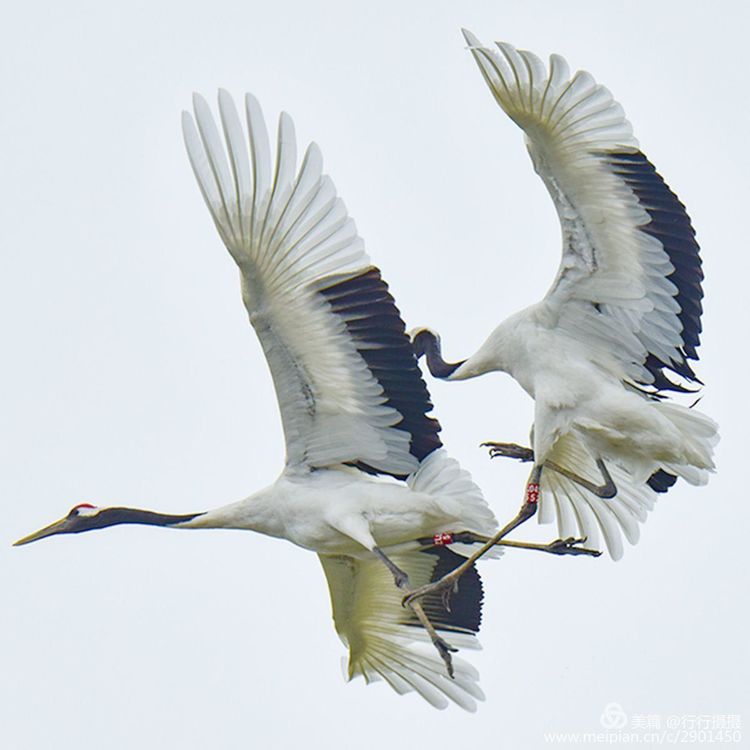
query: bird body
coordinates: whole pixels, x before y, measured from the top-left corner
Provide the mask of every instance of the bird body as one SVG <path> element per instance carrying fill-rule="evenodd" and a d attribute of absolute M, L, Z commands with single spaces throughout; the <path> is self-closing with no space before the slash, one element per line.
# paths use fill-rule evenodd
<path fill-rule="evenodd" d="M 561 436 L 572 431 L 578 433 L 591 453 L 613 459 L 628 469 L 635 482 L 644 483 L 658 468 L 666 468 L 693 483 L 704 483 L 705 475 L 699 471 L 712 469 L 711 442 L 700 440 L 715 435 L 714 423 L 698 412 L 677 404 L 652 399 L 624 382 L 615 356 L 605 351 L 595 351 L 578 337 L 570 336 L 556 328 L 554 314 L 547 303 L 539 303 L 514 314 L 495 329 L 478 351 L 457 368 L 447 379 L 459 381 L 497 370 L 508 374 L 535 400 L 533 447 L 536 463 L 543 463 Z"/>
<path fill-rule="evenodd" d="M 240 501 L 203 513 L 172 515 L 130 508 L 98 508 L 88 504 L 76 505 L 65 518 L 17 542 L 21 545 L 57 534 L 69 534 L 121 524 L 144 524 L 186 529 L 218 528 L 251 530 L 290 541 L 319 555 L 329 586 L 336 629 L 350 650 L 349 676 L 361 675 L 368 681 L 383 679 L 399 693 L 415 691 L 436 707 L 444 708 L 450 700 L 471 711 L 481 697 L 476 669 L 449 654 L 453 649 L 440 634 L 465 647 L 475 646 L 484 595 L 477 571 L 472 569 L 470 586 L 457 595 L 450 610 L 437 598 L 404 609 L 401 600 L 409 585 L 426 585 L 464 562 L 467 544 L 495 533 L 497 524 L 478 487 L 441 446 L 439 422 L 427 415 L 433 408 L 400 313 L 378 269 L 370 261 L 354 225 L 328 176 L 323 175 L 320 150 L 312 143 L 297 170 L 295 129 L 287 114 L 280 116 L 275 165 L 261 109 L 252 95 L 245 98 L 246 130 L 229 94 L 219 92 L 220 131 L 204 99 L 194 96 L 194 116 L 183 112 L 183 135 L 194 174 L 219 234 L 240 271 L 242 299 L 266 357 L 278 399 L 286 446 L 285 466 L 276 482 Z M 450 532 L 470 532 L 470 541 L 454 540 Z"/>
<path fill-rule="evenodd" d="M 354 468 L 344 466 L 305 473 L 285 470 L 275 483 L 238 502 L 199 515 L 179 525 L 180 528 L 223 528 L 244 529 L 287 540 L 301 547 L 325 555 L 345 555 L 375 559 L 372 550 L 376 547 L 384 550 L 401 546 L 416 548 L 415 539 L 465 529 L 481 535 L 492 535 L 496 529 L 495 519 L 466 473 L 441 448 L 424 460 L 408 484 L 368 475 Z M 441 482 L 423 482 L 425 473 L 440 475 Z"/>
<path fill-rule="evenodd" d="M 638 523 L 644 521 L 657 496 L 680 477 L 693 484 L 703 484 L 714 467 L 712 453 L 719 436 L 715 422 L 695 409 L 666 400 L 670 393 L 688 391 L 691 384 L 700 384 L 692 369 L 701 331 L 702 269 L 695 233 L 684 207 L 639 148 L 629 123 L 609 92 L 584 71 L 571 74 L 564 59 L 552 54 L 548 69 L 534 54 L 498 41 L 496 50 L 484 46 L 469 32 L 463 32 L 475 60 L 499 107 L 522 129 L 533 164 L 553 200 L 561 224 L 562 256 L 556 279 L 543 299 L 501 322 L 475 354 L 460 363 L 443 361 L 439 336 L 428 328 L 411 333 L 418 356 L 424 353 L 433 376 L 460 381 L 498 370 L 510 374 L 536 402 L 532 432 L 535 495 L 539 473 L 545 464 L 563 469 L 545 472 L 541 481 L 540 521 L 558 520 L 561 537 L 577 532 L 595 541 L 600 529 L 612 557 L 622 556 L 621 531 L 632 544 L 638 539 Z M 602 473 L 609 467 L 616 491 L 602 484 Z M 507 444 L 489 444 L 498 455 L 510 455 Z M 525 449 L 514 457 L 526 459 Z M 599 495 L 590 488 L 602 485 Z"/>

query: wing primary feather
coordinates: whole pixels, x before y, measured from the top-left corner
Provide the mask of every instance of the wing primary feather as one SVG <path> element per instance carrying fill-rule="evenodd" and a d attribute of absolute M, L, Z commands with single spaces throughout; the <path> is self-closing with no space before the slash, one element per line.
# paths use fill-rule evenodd
<path fill-rule="evenodd" d="M 208 208 L 216 228 L 226 247 L 232 247 L 232 236 L 223 217 L 222 199 L 199 134 L 192 116 L 187 112 L 182 113 L 182 123 L 183 135 L 190 163 L 199 186 L 200 191 Z"/>
<path fill-rule="evenodd" d="M 523 64 L 519 65 L 519 57 L 517 52 L 514 47 L 506 43 L 500 42 L 496 42 L 497 47 L 500 49 L 507 62 L 516 84 L 515 89 L 518 99 L 518 104 L 521 109 L 525 108 L 524 101 L 524 92 L 527 87 L 527 82 L 521 78 L 525 68 Z M 531 93 L 527 92 L 529 95 L 528 110 L 533 112 L 533 103 L 531 100 Z"/>
<path fill-rule="evenodd" d="M 314 200 L 319 189 L 322 169 L 322 157 L 319 150 L 315 144 L 310 144 L 306 152 L 296 181 L 289 199 L 273 231 L 268 239 L 269 251 L 268 250 L 269 265 L 273 264 L 281 252 L 287 256 L 294 251 L 295 243 L 286 242 L 293 231 L 303 219 L 307 210 Z"/>
<path fill-rule="evenodd" d="M 248 248 L 251 229 L 249 222 L 252 206 L 252 194 L 248 191 L 252 183 L 249 160 L 239 116 L 233 100 L 226 90 L 220 88 L 218 98 L 221 120 L 225 138 L 228 148 L 233 177 L 237 219 L 239 227 L 240 241 L 244 248 Z"/>
<path fill-rule="evenodd" d="M 281 113 L 276 140 L 276 159 L 273 165 L 268 134 L 259 104 L 250 94 L 245 97 L 246 137 L 231 96 L 223 89 L 218 96 L 220 128 L 202 96 L 194 96 L 194 115 L 183 114 L 183 132 L 190 162 L 219 234 L 240 269 L 243 301 L 267 358 L 279 402 L 287 449 L 287 468 L 294 470 L 350 465 L 403 480 L 418 469 L 420 461 L 440 446 L 438 423 L 426 414 L 433 408 L 399 313 L 378 271 L 371 266 L 355 225 L 329 178 L 322 174 L 322 157 L 315 143 L 308 147 L 297 172 L 297 149 L 293 123 L 288 115 Z M 346 287 L 351 295 L 335 311 L 330 303 Z"/>
<path fill-rule="evenodd" d="M 270 187 L 271 166 L 270 161 L 270 146 L 268 134 L 265 122 L 259 102 L 253 95 L 248 93 L 245 97 L 245 106 L 249 145 L 252 162 L 252 170 L 253 180 L 252 184 L 253 198 L 252 212 L 250 219 L 251 237 L 258 237 L 262 231 L 261 217 L 265 212 L 265 205 Z"/>
<path fill-rule="evenodd" d="M 526 50 L 518 50 L 518 54 L 523 58 L 529 73 L 530 85 L 532 89 L 540 86 L 546 83 L 547 79 L 547 72 L 543 63 L 533 52 Z"/>
<path fill-rule="evenodd" d="M 224 149 L 219 134 L 207 103 L 201 95 L 194 93 L 193 98 L 193 106 L 199 133 L 203 144 L 208 162 L 215 179 L 221 201 L 221 207 L 228 231 L 231 236 L 233 244 L 237 245 L 237 236 L 234 213 L 232 209 L 232 196 L 234 192 Z"/>
<path fill-rule="evenodd" d="M 293 121 L 286 113 L 282 112 L 279 118 L 277 134 L 276 164 L 270 198 L 263 221 L 263 228 L 259 240 L 261 245 L 268 245 L 270 239 L 266 232 L 273 231 L 282 219 L 292 193 L 291 187 L 294 177 L 296 162 L 296 144 Z"/>

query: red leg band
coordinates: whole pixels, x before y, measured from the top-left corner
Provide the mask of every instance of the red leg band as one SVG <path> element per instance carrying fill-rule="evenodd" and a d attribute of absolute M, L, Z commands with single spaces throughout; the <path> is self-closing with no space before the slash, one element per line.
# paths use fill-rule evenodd
<path fill-rule="evenodd" d="M 452 544 L 454 540 L 454 537 L 452 533 L 443 532 L 433 535 L 433 544 L 436 546 L 444 546 Z"/>
<path fill-rule="evenodd" d="M 534 504 L 538 503 L 540 495 L 540 485 L 537 483 L 528 483 L 526 487 L 526 502 L 530 504 Z"/>

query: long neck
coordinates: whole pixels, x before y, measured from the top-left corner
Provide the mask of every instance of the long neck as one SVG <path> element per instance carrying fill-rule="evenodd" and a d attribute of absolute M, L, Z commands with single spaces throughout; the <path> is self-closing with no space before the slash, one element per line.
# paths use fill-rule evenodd
<path fill-rule="evenodd" d="M 416 356 L 419 358 L 424 355 L 426 359 L 428 369 L 433 377 L 445 379 L 454 373 L 463 363 L 463 361 L 454 363 L 447 362 L 443 359 L 442 355 L 440 338 L 432 331 L 424 329 L 418 332 L 413 341 L 413 345 Z"/>
<path fill-rule="evenodd" d="M 529 350 L 529 326 L 531 326 L 531 338 L 536 328 L 536 321 L 529 318 L 536 313 L 536 305 L 513 314 L 497 326 L 476 352 L 469 357 L 451 379 L 460 380 L 477 377 L 490 372 L 506 372 L 521 383 L 525 369 L 533 373 L 536 365 Z M 528 389 L 522 382 L 522 386 Z"/>
<path fill-rule="evenodd" d="M 280 533 L 278 508 L 280 493 L 275 483 L 242 500 L 204 512 L 182 515 L 172 515 L 131 508 L 106 508 L 90 519 L 90 524 L 87 528 L 100 528 L 120 524 L 141 524 L 188 529 L 211 528 L 245 529 L 276 536 Z"/>
<path fill-rule="evenodd" d="M 213 509 L 178 522 L 180 528 L 217 528 L 250 530 L 273 536 L 283 536 L 283 515 L 278 511 L 283 505 L 283 490 L 279 489 L 278 483 L 268 486 L 239 501 Z"/>
<path fill-rule="evenodd" d="M 164 514 L 153 511 L 122 507 L 103 508 L 96 516 L 92 517 L 84 530 L 103 528 L 115 525 L 128 524 L 135 524 L 159 526 L 176 526 L 193 520 L 204 514 L 198 513 L 179 515 Z"/>

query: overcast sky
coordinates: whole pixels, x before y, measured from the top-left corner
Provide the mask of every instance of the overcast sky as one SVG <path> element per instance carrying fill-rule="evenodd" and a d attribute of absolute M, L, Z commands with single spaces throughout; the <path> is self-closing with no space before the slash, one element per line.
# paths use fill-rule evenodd
<path fill-rule="evenodd" d="M 0 562 L 3 609 L 0 627 L 0 747 L 12 750 L 312 747 L 406 748 L 436 744 L 447 747 L 543 748 L 549 731 L 601 731 L 600 714 L 614 701 L 629 715 L 738 715 L 750 722 L 747 698 L 747 442 L 748 188 L 747 3 L 738 2 L 341 2 L 70 2 L 13 3 L 0 27 L 2 114 L 0 322 L 4 347 Z M 486 42 L 500 38 L 544 56 L 556 51 L 606 84 L 625 108 L 645 152 L 688 207 L 703 249 L 706 300 L 699 375 L 706 384 L 701 408 L 722 425 L 717 474 L 705 489 L 679 484 L 663 499 L 622 561 L 559 558 L 520 551 L 482 565 L 487 594 L 482 652 L 472 656 L 488 698 L 473 717 L 455 708 L 438 713 L 414 695 L 399 698 L 384 685 L 345 684 L 338 662 L 345 652 L 332 627 L 326 583 L 314 554 L 251 533 L 122 527 L 11 549 L 11 541 L 61 516 L 75 503 L 122 504 L 185 513 L 231 502 L 272 481 L 283 466 L 283 439 L 270 377 L 240 301 L 236 268 L 220 243 L 193 181 L 181 139 L 178 119 L 195 89 L 213 100 L 218 86 L 255 93 L 272 123 L 283 108 L 294 117 L 301 143 L 315 139 L 373 258 L 389 282 L 408 325 L 430 324 L 442 332 L 448 359 L 467 356 L 505 315 L 540 298 L 553 278 L 559 258 L 559 229 L 551 203 L 526 154 L 521 133 L 497 108 L 459 34 L 464 25 Z M 513 515 L 521 500 L 526 468 L 487 459 L 482 439 L 527 441 L 533 403 L 507 376 L 493 375 L 461 384 L 430 383 L 446 446 L 474 475 L 501 521 Z M 517 536 L 551 540 L 555 528 L 533 526 Z"/>

